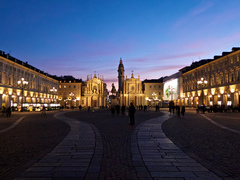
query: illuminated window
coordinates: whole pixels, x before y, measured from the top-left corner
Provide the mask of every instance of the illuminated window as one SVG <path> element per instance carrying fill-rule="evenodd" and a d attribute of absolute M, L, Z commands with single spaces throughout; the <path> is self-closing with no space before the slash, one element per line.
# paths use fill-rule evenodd
<path fill-rule="evenodd" d="M 61 85 L 59 85 L 59 88 L 61 88 Z"/>
<path fill-rule="evenodd" d="M 64 88 L 66 88 L 66 85 L 64 85 Z"/>
<path fill-rule="evenodd" d="M 227 106 L 231 106 L 232 105 L 232 101 L 227 101 Z"/>

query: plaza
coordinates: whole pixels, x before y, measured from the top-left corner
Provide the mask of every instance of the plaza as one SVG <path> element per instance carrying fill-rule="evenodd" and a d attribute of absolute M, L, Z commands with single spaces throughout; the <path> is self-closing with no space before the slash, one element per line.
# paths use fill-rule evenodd
<path fill-rule="evenodd" d="M 240 177 L 239 170 L 239 144 L 240 126 L 238 113 L 217 113 L 197 114 L 195 109 L 187 108 L 186 113 L 184 117 L 178 117 L 169 113 L 167 109 L 162 108 L 159 113 L 152 110 L 146 112 L 137 110 L 135 118 L 136 122 L 134 126 L 129 125 L 129 117 L 125 116 L 111 116 L 110 110 L 106 109 L 99 109 L 92 112 L 85 109 L 81 111 L 75 110 L 66 110 L 58 112 L 50 110 L 44 118 L 40 112 L 14 112 L 11 118 L 6 118 L 1 115 L 0 128 L 1 139 L 0 146 L 2 151 L 1 156 L 0 179 L 166 179 L 237 179 Z"/>

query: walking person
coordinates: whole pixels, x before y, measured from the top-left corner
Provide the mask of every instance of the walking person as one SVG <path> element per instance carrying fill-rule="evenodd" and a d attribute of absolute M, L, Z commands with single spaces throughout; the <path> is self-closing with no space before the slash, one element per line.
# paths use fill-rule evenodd
<path fill-rule="evenodd" d="M 7 117 L 11 117 L 11 107 L 9 106 L 6 111 Z"/>
<path fill-rule="evenodd" d="M 179 118 L 180 116 L 180 106 L 178 104 L 176 107 L 176 111 Z"/>
<path fill-rule="evenodd" d="M 123 105 L 121 109 L 122 115 L 123 117 L 125 113 L 125 109 L 126 109 L 124 105 Z"/>
<path fill-rule="evenodd" d="M 135 108 L 133 104 L 134 103 L 130 103 L 129 112 L 130 121 L 130 125 L 134 125 L 135 121 L 134 123 L 135 120 L 134 118 L 135 112 Z"/>
<path fill-rule="evenodd" d="M 182 116 L 184 117 L 185 111 L 185 106 L 183 104 L 181 111 Z"/>
<path fill-rule="evenodd" d="M 42 115 L 45 116 L 46 114 L 46 110 L 45 106 L 43 106 L 42 111 Z"/>

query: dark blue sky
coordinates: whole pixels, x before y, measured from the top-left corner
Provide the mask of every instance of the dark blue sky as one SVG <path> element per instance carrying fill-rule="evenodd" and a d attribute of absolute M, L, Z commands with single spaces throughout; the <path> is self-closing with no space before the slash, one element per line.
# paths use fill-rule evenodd
<path fill-rule="evenodd" d="M 173 74 L 183 67 L 204 58 L 211 58 L 215 55 L 220 54 L 224 51 L 230 51 L 233 46 L 240 46 L 240 13 L 239 9 L 240 5 L 240 0 L 207 0 L 203 1 L 199 0 L 133 0 L 123 1 L 111 0 L 107 1 L 101 0 L 83 0 L 85 1 L 75 0 L 0 0 L 0 15 L 1 19 L 0 32 L 0 49 L 23 61 L 28 61 L 28 63 L 44 71 L 54 75 L 72 75 L 78 78 L 85 80 L 89 74 L 97 73 L 103 75 L 106 82 L 109 83 L 114 82 L 117 86 L 117 69 L 120 57 L 122 57 L 125 68 L 125 74 L 130 77 L 132 69 L 136 77 L 140 74 L 141 80 L 161 77 Z"/>

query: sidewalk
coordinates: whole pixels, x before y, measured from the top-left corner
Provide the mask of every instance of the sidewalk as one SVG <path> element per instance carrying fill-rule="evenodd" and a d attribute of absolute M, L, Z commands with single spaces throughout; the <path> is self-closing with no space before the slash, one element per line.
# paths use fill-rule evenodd
<path fill-rule="evenodd" d="M 17 179 L 41 178 L 48 179 L 68 179 L 72 178 L 83 179 L 98 179 L 101 169 L 101 165 L 103 154 L 103 148 L 102 137 L 96 128 L 89 124 L 71 119 L 63 116 L 64 112 L 62 112 L 55 115 L 55 117 L 68 123 L 71 127 L 71 131 L 59 145 L 50 153 L 43 158 L 38 160 L 38 162 L 21 174 Z M 172 141 L 168 139 L 162 131 L 161 124 L 169 117 L 167 112 L 164 116 L 146 121 L 135 128 L 131 138 L 131 145 L 132 159 L 138 179 L 157 179 L 161 178 L 196 179 L 221 179 L 188 156 L 175 145 Z"/>

